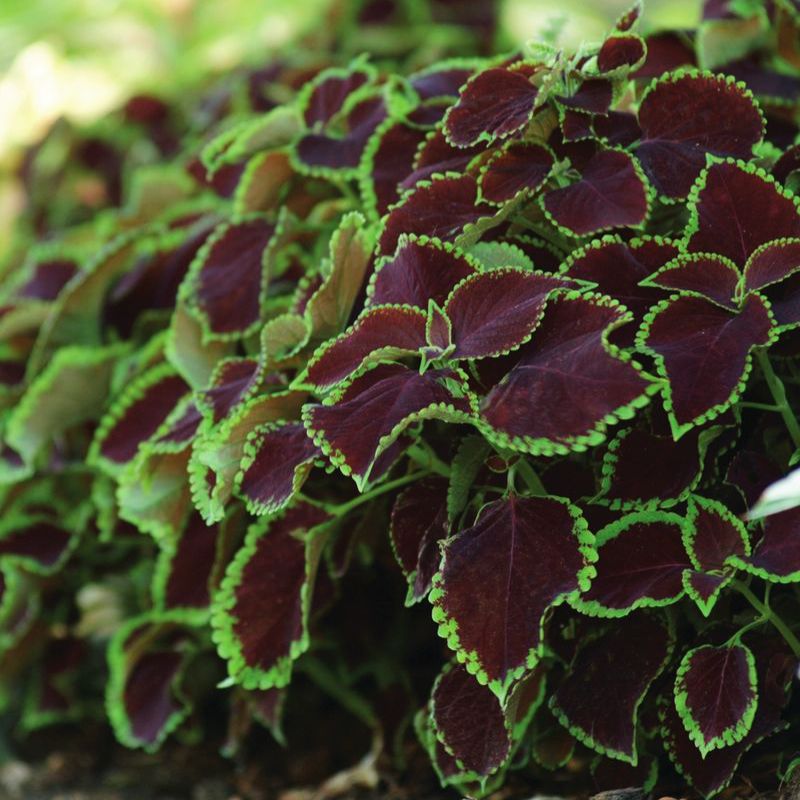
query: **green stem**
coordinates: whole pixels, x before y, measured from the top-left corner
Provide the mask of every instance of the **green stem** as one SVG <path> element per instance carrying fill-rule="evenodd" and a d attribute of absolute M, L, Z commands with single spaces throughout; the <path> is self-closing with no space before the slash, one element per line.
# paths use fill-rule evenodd
<path fill-rule="evenodd" d="M 430 447 L 423 443 L 416 443 L 410 447 L 407 451 L 409 457 L 420 466 L 428 470 L 444 477 L 450 477 L 450 467 L 438 457 Z"/>
<path fill-rule="evenodd" d="M 328 511 L 336 517 L 340 517 L 345 515 L 355 508 L 374 499 L 383 494 L 413 482 L 430 473 L 425 470 L 420 470 L 406 475 L 379 485 L 368 492 L 364 493 L 345 503 L 328 509 Z"/>
<path fill-rule="evenodd" d="M 742 408 L 748 408 L 762 410 L 767 411 L 780 412 L 781 408 L 775 404 L 771 404 L 756 402 L 745 401 L 740 404 Z"/>
<path fill-rule="evenodd" d="M 522 457 L 515 465 L 519 473 L 525 482 L 529 491 L 534 495 L 539 496 L 546 496 L 547 492 L 541 481 L 539 476 L 531 465 Z"/>
<path fill-rule="evenodd" d="M 800 448 L 800 424 L 792 411 L 782 382 L 775 372 L 769 360 L 766 350 L 761 349 L 756 352 L 758 360 L 768 386 L 789 433 L 796 448 Z"/>
<path fill-rule="evenodd" d="M 800 641 L 782 619 L 767 605 L 761 602 L 749 588 L 744 584 L 737 580 L 732 583 L 732 584 L 763 618 L 769 621 L 778 631 L 792 650 L 795 656 L 800 660 Z"/>

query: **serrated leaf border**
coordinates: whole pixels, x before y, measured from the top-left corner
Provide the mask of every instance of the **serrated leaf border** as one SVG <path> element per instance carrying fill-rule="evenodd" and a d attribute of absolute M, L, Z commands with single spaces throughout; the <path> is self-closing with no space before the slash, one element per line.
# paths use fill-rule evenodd
<path fill-rule="evenodd" d="M 206 239 L 191 262 L 178 291 L 178 299 L 184 303 L 186 309 L 201 326 L 203 346 L 213 342 L 234 342 L 244 339 L 260 330 L 267 304 L 267 290 L 270 276 L 268 267 L 285 235 L 289 222 L 289 212 L 283 207 L 279 210 L 276 221 L 271 221 L 266 214 L 255 212 L 233 217 L 218 223 Z M 232 229 L 241 224 L 246 224 L 253 221 L 263 221 L 274 228 L 261 254 L 261 268 L 259 302 L 259 318 L 243 329 L 220 332 L 213 331 L 207 314 L 197 301 L 198 280 L 209 254 L 216 244 Z"/>
<path fill-rule="evenodd" d="M 371 470 L 380 455 L 414 422 L 432 419 L 437 419 L 453 423 L 472 423 L 477 410 L 477 398 L 466 388 L 468 381 L 466 374 L 458 368 L 452 370 L 461 381 L 464 389 L 464 398 L 470 406 L 471 412 L 460 411 L 448 403 L 434 403 L 407 416 L 378 441 L 378 445 L 369 466 L 363 475 L 355 474 L 347 461 L 347 456 L 330 443 L 322 430 L 314 428 L 313 419 L 315 404 L 311 403 L 304 406 L 301 415 L 308 434 L 334 467 L 343 474 L 352 478 L 360 492 L 364 492 L 369 483 Z M 331 406 L 336 404 L 353 382 L 371 371 L 375 367 L 369 366 L 353 373 L 322 400 L 322 406 Z"/>
<path fill-rule="evenodd" d="M 348 378 L 353 373 L 369 366 L 373 366 L 386 361 L 391 362 L 401 357 L 416 355 L 419 351 L 389 345 L 376 348 L 363 357 L 361 361 L 344 376 L 336 381 L 322 383 L 311 380 L 306 373 L 325 356 L 328 352 L 341 342 L 348 339 L 363 326 L 365 319 L 376 312 L 388 310 L 394 310 L 402 312 L 409 312 L 413 315 L 418 315 L 421 321 L 427 319 L 425 312 L 418 307 L 408 304 L 377 304 L 366 307 L 354 322 L 338 335 L 328 339 L 318 346 L 308 360 L 304 373 L 304 382 L 322 391 L 329 391 Z"/>
<path fill-rule="evenodd" d="M 615 539 L 633 525 L 640 524 L 646 525 L 660 523 L 676 526 L 683 543 L 683 532 L 686 526 L 685 518 L 673 512 L 651 510 L 647 511 L 637 511 L 626 514 L 603 528 L 595 534 L 598 562 L 601 557 L 601 552 L 604 545 Z M 613 608 L 604 606 L 598 600 L 585 601 L 579 595 L 570 599 L 570 605 L 577 611 L 587 616 L 612 619 L 621 618 L 640 608 L 659 608 L 671 605 L 679 601 L 684 594 L 683 587 L 680 592 L 674 596 L 660 600 L 656 600 L 645 595 L 624 608 Z"/>
<path fill-rule="evenodd" d="M 620 313 L 616 321 L 612 321 L 601 333 L 601 345 L 610 357 L 632 366 L 647 384 L 639 397 L 607 414 L 595 423 L 594 427 L 584 434 L 559 441 L 509 435 L 495 429 L 480 417 L 475 425 L 490 443 L 518 452 L 536 456 L 564 455 L 571 452 L 582 452 L 605 441 L 608 427 L 633 418 L 638 410 L 649 404 L 652 395 L 661 390 L 663 379 L 658 379 L 646 372 L 631 354 L 610 342 L 609 337 L 612 332 L 633 319 L 632 313 L 618 301 L 608 296 L 594 292 L 574 290 L 565 292 L 560 296 L 567 300 L 587 300 L 600 306 L 619 309 Z"/>
<path fill-rule="evenodd" d="M 300 591 L 302 633 L 300 639 L 290 641 L 289 651 L 268 670 L 247 663 L 234 629 L 235 622 L 232 612 L 236 605 L 236 590 L 241 584 L 243 572 L 256 551 L 261 538 L 269 535 L 272 523 L 281 520 L 290 508 L 284 508 L 281 512 L 255 522 L 248 527 L 244 542 L 228 565 L 219 588 L 212 599 L 210 616 L 211 636 L 220 657 L 225 661 L 230 681 L 249 690 L 258 689 L 283 688 L 290 682 L 294 661 L 306 651 L 310 645 L 308 627 L 314 581 L 323 546 L 326 538 L 325 531 L 334 518 L 304 531 L 306 579 Z"/>
<path fill-rule="evenodd" d="M 502 147 L 493 152 L 482 165 L 479 170 L 477 178 L 478 186 L 477 202 L 484 202 L 492 206 L 502 207 L 507 203 L 514 201 L 521 195 L 528 199 L 537 195 L 544 187 L 553 172 L 557 159 L 551 147 L 545 144 L 537 142 L 527 142 L 513 139 L 504 143 Z M 490 200 L 484 195 L 483 188 L 484 180 L 494 163 L 504 157 L 512 146 L 518 144 L 541 148 L 551 156 L 552 161 L 549 171 L 543 177 L 538 185 L 532 187 L 525 185 L 510 197 L 504 200 Z"/>
<path fill-rule="evenodd" d="M 378 275 L 385 265 L 394 261 L 399 257 L 400 251 L 410 244 L 415 244 L 421 247 L 431 247 L 446 252 L 455 258 L 462 259 L 475 269 L 475 273 L 481 273 L 485 271 L 479 260 L 463 249 L 450 242 L 446 242 L 434 237 L 409 233 L 404 233 L 399 236 L 397 244 L 393 253 L 384 255 L 377 259 L 367 284 L 365 310 L 385 304 L 375 304 L 373 300 Z M 411 307 L 418 307 L 407 304 Z"/>
<path fill-rule="evenodd" d="M 771 322 L 771 327 L 768 340 L 762 345 L 751 345 L 745 359 L 742 375 L 726 401 L 714 405 L 688 422 L 680 424 L 674 414 L 672 387 L 670 383 L 663 356 L 649 346 L 647 342 L 651 327 L 656 318 L 686 294 L 679 292 L 673 294 L 652 306 L 645 316 L 639 329 L 636 334 L 635 345 L 637 351 L 650 356 L 654 359 L 657 371 L 661 378 L 663 406 L 668 416 L 673 437 L 676 441 L 693 428 L 704 424 L 716 418 L 737 402 L 747 385 L 753 367 L 753 351 L 760 348 L 767 349 L 775 342 L 778 336 L 777 325 L 768 300 L 756 292 L 752 292 L 749 296 L 755 296 L 762 304 Z M 706 298 L 702 298 L 711 304 L 721 308 L 726 308 Z M 738 310 L 727 308 L 728 313 L 738 314 Z"/>
<path fill-rule="evenodd" d="M 248 512 L 255 517 L 275 514 L 287 506 L 301 489 L 307 477 L 315 462 L 319 460 L 319 455 L 314 455 L 295 466 L 293 476 L 291 493 L 281 501 L 269 503 L 263 503 L 255 500 L 244 494 L 241 485 L 245 474 L 254 462 L 265 437 L 274 431 L 279 430 L 287 424 L 301 424 L 296 421 L 292 423 L 284 420 L 259 424 L 246 437 L 243 454 L 239 468 L 234 478 L 234 491 L 243 501 Z"/>
<path fill-rule="evenodd" d="M 190 647 L 186 650 L 183 663 L 176 676 L 175 695 L 183 707 L 172 714 L 154 742 L 145 746 L 133 733 L 124 706 L 125 683 L 128 676 L 125 645 L 132 634 L 138 629 L 149 625 L 172 624 L 190 629 L 201 628 L 207 624 L 208 614 L 205 610 L 181 610 L 149 611 L 127 620 L 114 634 L 108 645 L 107 658 L 109 673 L 105 696 L 105 708 L 116 738 L 127 747 L 144 749 L 148 753 L 156 752 L 167 737 L 180 726 L 190 713 L 189 702 L 180 689 L 180 683 L 194 648 Z"/>
<path fill-rule="evenodd" d="M 617 152 L 625 155 L 644 192 L 646 206 L 644 216 L 641 222 L 635 224 L 617 225 L 607 225 L 582 233 L 573 230 L 558 222 L 546 206 L 546 200 L 549 195 L 546 191 L 537 195 L 537 202 L 544 216 L 557 231 L 572 240 L 576 239 L 581 240 L 592 239 L 605 232 L 623 230 L 644 231 L 650 219 L 655 202 L 658 196 L 657 191 L 646 175 L 640 163 L 633 155 L 623 148 L 606 146 L 598 149 L 592 157 L 608 152 Z M 584 181 L 582 170 L 579 179 L 569 184 L 569 189 Z M 555 191 L 567 187 L 556 187 Z"/>
<path fill-rule="evenodd" d="M 449 755 L 453 757 L 459 767 L 465 774 L 478 775 L 481 781 L 495 774 L 504 770 L 513 754 L 514 748 L 513 733 L 504 713 L 503 714 L 504 727 L 508 738 L 508 749 L 506 757 L 503 762 L 486 775 L 481 775 L 472 771 L 464 765 L 447 742 L 443 733 L 436 724 L 435 713 L 435 703 L 434 699 L 436 691 L 444 677 L 457 665 L 452 661 L 446 664 L 435 680 L 431 690 L 430 701 L 430 727 L 433 734 Z M 503 713 L 503 704 L 500 699 L 496 698 L 498 702 L 498 707 Z"/>
<path fill-rule="evenodd" d="M 664 627 L 668 639 L 666 652 L 661 664 L 634 703 L 632 722 L 634 733 L 632 749 L 632 755 L 603 746 L 593 737 L 592 733 L 572 723 L 566 713 L 555 702 L 556 695 L 552 694 L 548 702 L 548 707 L 556 719 L 576 740 L 599 754 L 627 763 L 634 767 L 638 765 L 637 729 L 639 709 L 650 688 L 663 672 L 672 659 L 675 647 L 675 634 L 674 625 L 668 616 L 659 615 L 658 620 Z M 642 613 L 656 617 L 650 612 L 646 611 Z"/>
<path fill-rule="evenodd" d="M 724 648 L 729 649 L 737 648 L 743 651 L 747 662 L 749 685 L 753 695 L 740 720 L 733 729 L 727 729 L 720 735 L 706 742 L 698 723 L 688 705 L 688 692 L 685 686 L 685 679 L 692 665 L 692 657 L 701 650 L 710 649 L 724 649 L 707 645 L 703 645 L 689 650 L 685 653 L 677 670 L 674 686 L 674 698 L 676 710 L 692 742 L 700 751 L 703 757 L 713 750 L 731 746 L 743 740 L 751 730 L 758 704 L 758 683 L 755 659 L 751 650 L 745 645 L 737 643 Z"/>
<path fill-rule="evenodd" d="M 101 450 L 105 439 L 114 427 L 121 421 L 132 406 L 144 397 L 149 389 L 163 380 L 174 376 L 182 378 L 170 363 L 160 363 L 144 371 L 123 389 L 122 393 L 114 397 L 98 424 L 87 454 L 87 463 L 113 478 L 118 477 L 125 467 L 124 463 L 115 462 L 103 456 Z M 183 405 L 183 398 L 179 400 L 164 420 L 171 419 L 176 408 Z M 154 435 L 165 425 L 163 420 L 154 433 Z M 186 393 L 191 395 L 191 388 L 187 385 Z"/>
<path fill-rule="evenodd" d="M 597 541 L 580 509 L 566 498 L 548 495 L 547 499 L 558 502 L 566 508 L 573 521 L 572 534 L 576 537 L 578 550 L 583 560 L 583 565 L 576 575 L 577 588 L 558 596 L 547 608 L 538 622 L 538 632 L 539 646 L 530 649 L 524 662 L 514 669 L 510 670 L 502 680 L 490 680 L 482 668 L 478 654 L 474 651 L 466 651 L 461 647 L 457 621 L 448 616 L 438 602 L 445 594 L 441 565 L 433 578 L 431 591 L 428 596 L 433 620 L 437 625 L 437 633 L 454 653 L 459 663 L 483 685 L 487 685 L 503 704 L 513 683 L 531 669 L 535 668 L 544 652 L 545 628 L 549 610 L 564 603 L 571 603 L 572 598 L 587 590 L 596 574 L 594 565 L 597 560 Z M 445 545 L 460 535 L 456 534 L 445 541 Z M 443 550 L 442 566 L 446 557 Z"/>

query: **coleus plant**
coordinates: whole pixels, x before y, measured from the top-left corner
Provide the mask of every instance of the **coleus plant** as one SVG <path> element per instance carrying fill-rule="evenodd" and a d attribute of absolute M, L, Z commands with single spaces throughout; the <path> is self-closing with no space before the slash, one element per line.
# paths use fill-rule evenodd
<path fill-rule="evenodd" d="M 28 729 L 93 713 L 80 668 L 108 637 L 105 702 L 117 738 L 151 751 L 225 695 L 230 709 L 229 751 L 255 720 L 283 741 L 282 715 L 298 673 L 332 696 L 373 732 L 373 753 L 403 745 L 410 720 L 442 783 L 474 796 L 494 789 L 514 770 L 533 783 L 569 763 L 601 789 L 688 783 L 708 797 L 765 762 L 768 780 L 795 768 L 798 717 L 791 693 L 800 661 L 797 508 L 756 520 L 744 513 L 799 457 L 800 210 L 797 199 L 800 17 L 792 3 L 708 3 L 698 31 L 639 33 L 641 8 L 629 9 L 603 41 L 570 52 L 544 42 L 496 56 L 465 54 L 449 2 L 423 7 L 365 2 L 335 30 L 395 30 L 425 19 L 452 58 L 395 73 L 360 55 L 348 64 L 283 58 L 208 95 L 180 147 L 169 137 L 121 196 L 90 220 L 65 186 L 63 228 L 38 220 L 9 262 L 2 288 L 2 528 L 0 532 L 0 670 L 10 706 L 18 682 L 27 683 L 21 723 Z M 155 101 L 139 98 L 133 120 L 163 138 L 177 122 Z M 107 182 L 120 180 L 119 160 L 97 158 L 88 165 Z M 403 621 L 427 604 L 433 620 L 426 632 Z M 368 588 L 354 608 L 349 586 Z"/>

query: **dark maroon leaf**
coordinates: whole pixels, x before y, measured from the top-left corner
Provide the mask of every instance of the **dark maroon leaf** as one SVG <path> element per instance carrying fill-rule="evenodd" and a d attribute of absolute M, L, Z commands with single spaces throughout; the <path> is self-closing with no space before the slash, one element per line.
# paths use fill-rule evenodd
<path fill-rule="evenodd" d="M 169 570 L 164 584 L 163 597 L 166 608 L 189 607 L 207 607 L 210 601 L 210 581 L 216 560 L 219 525 L 207 525 L 195 510 L 191 515 L 178 540 L 169 562 Z"/>
<path fill-rule="evenodd" d="M 243 334 L 257 324 L 260 318 L 264 275 L 264 252 L 275 231 L 275 227 L 261 218 L 227 225 L 213 234 L 208 247 L 201 252 L 201 260 L 196 278 L 195 301 L 213 334 Z"/>
<path fill-rule="evenodd" d="M 626 147 L 632 144 L 642 136 L 636 116 L 630 112 L 610 111 L 605 115 L 594 115 L 592 125 L 594 133 L 609 145 Z"/>
<path fill-rule="evenodd" d="M 445 118 L 444 129 L 449 140 L 456 146 L 469 147 L 481 141 L 489 141 L 516 133 L 526 126 L 532 117 L 538 90 L 524 73 L 502 68 L 491 68 L 475 75 L 463 88 L 456 104 L 448 112 Z"/>
<path fill-rule="evenodd" d="M 755 250 L 748 260 L 744 270 L 744 288 L 748 291 L 758 290 L 780 282 L 796 273 L 800 268 L 800 239 L 780 239 L 763 245 Z"/>
<path fill-rule="evenodd" d="M 381 96 L 364 100 L 353 108 L 346 120 L 347 134 L 337 135 L 325 133 L 307 133 L 296 142 L 296 156 L 301 165 L 312 168 L 325 168 L 333 170 L 353 170 L 358 167 L 367 142 L 378 126 L 386 117 L 386 110 L 384 102 Z"/>
<path fill-rule="evenodd" d="M 777 582 L 794 582 L 800 580 L 800 539 L 797 535 L 800 525 L 800 509 L 795 508 L 766 517 L 763 521 L 763 534 L 755 545 L 751 557 L 732 558 L 736 565 L 767 580 Z"/>
<path fill-rule="evenodd" d="M 637 0 L 632 6 L 632 7 L 620 15 L 615 25 L 615 30 L 622 32 L 626 32 L 632 29 L 636 24 L 643 10 L 642 3 Z"/>
<path fill-rule="evenodd" d="M 443 381 L 456 378 L 455 373 L 445 370 L 419 373 L 397 363 L 378 366 L 359 376 L 335 396 L 335 403 L 323 405 L 309 405 L 304 408 L 304 420 L 315 441 L 330 459 L 358 482 L 367 481 L 377 456 L 415 419 L 436 417 L 441 418 L 464 417 L 470 413 L 470 405 L 467 399 L 455 397 L 445 386 Z"/>
<path fill-rule="evenodd" d="M 721 570 L 732 556 L 744 557 L 749 550 L 746 531 L 742 523 L 722 504 L 695 496 L 690 504 L 690 518 L 692 526 L 688 533 L 686 543 L 691 557 L 698 569 L 710 571 Z"/>
<path fill-rule="evenodd" d="M 136 740 L 147 745 L 154 745 L 161 737 L 169 721 L 180 712 L 181 706 L 174 696 L 173 685 L 179 676 L 185 657 L 182 653 L 171 651 L 157 651 L 144 654 L 136 663 L 127 678 L 124 693 L 124 704 L 132 733 Z"/>
<path fill-rule="evenodd" d="M 594 117 L 591 113 L 572 109 L 564 109 L 561 117 L 560 124 L 564 142 L 573 142 L 580 141 L 585 139 L 594 138 L 594 133 L 592 123 Z"/>
<path fill-rule="evenodd" d="M 448 245 L 427 238 L 403 237 L 400 241 L 394 255 L 379 266 L 371 286 L 370 304 L 403 304 L 415 306 L 427 311 L 429 299 L 442 306 L 456 284 L 476 271 L 475 262 Z"/>
<path fill-rule="evenodd" d="M 530 664 L 542 642 L 542 627 L 547 610 L 586 586 L 591 574 L 592 538 L 576 509 L 563 501 L 546 497 L 523 498 L 511 495 L 484 507 L 475 525 L 450 538 L 444 547 L 441 571 L 435 580 L 431 599 L 435 606 L 434 615 L 452 647 L 467 657 L 473 668 L 504 692 L 510 681 Z"/>
<path fill-rule="evenodd" d="M 780 282 L 766 287 L 760 291 L 761 295 L 766 297 L 769 302 L 772 313 L 777 325 L 784 329 L 795 328 L 800 320 L 800 272 L 796 272 Z M 797 340 L 783 335 L 775 349 L 776 355 L 793 357 L 797 352 Z"/>
<path fill-rule="evenodd" d="M 248 397 L 254 392 L 261 377 L 259 360 L 252 358 L 232 358 L 221 362 L 215 370 L 211 380 L 210 387 L 199 394 L 198 399 L 200 407 L 210 409 L 213 420 L 216 424 L 227 415 L 234 406 Z"/>
<path fill-rule="evenodd" d="M 204 418 L 193 401 L 187 405 L 185 410 L 171 423 L 169 429 L 160 436 L 156 441 L 163 444 L 168 443 L 181 444 L 189 442 L 194 436 Z"/>
<path fill-rule="evenodd" d="M 771 174 L 781 183 L 786 185 L 789 176 L 800 170 L 800 145 L 793 144 L 785 150 L 785 151 L 772 167 Z"/>
<path fill-rule="evenodd" d="M 413 164 L 417 149 L 425 137 L 425 132 L 402 122 L 396 122 L 383 132 L 378 134 L 379 140 L 374 150 L 369 156 L 369 177 L 364 179 L 368 184 L 370 190 L 374 195 L 377 214 L 383 216 L 391 205 L 399 199 L 399 184 L 413 171 Z"/>
<path fill-rule="evenodd" d="M 735 264 L 725 257 L 713 254 L 693 253 L 678 256 L 645 281 L 645 285 L 654 286 L 701 296 L 730 309 L 736 309 L 738 304 L 735 298 L 741 275 Z"/>
<path fill-rule="evenodd" d="M 483 216 L 490 216 L 494 213 L 491 207 L 480 204 L 477 197 L 478 189 L 474 176 L 441 175 L 420 184 L 396 206 L 389 212 L 379 243 L 380 251 L 385 254 L 395 250 L 401 234 L 408 233 L 431 236 L 446 241 L 452 241 L 462 232 L 465 226 L 476 221 Z"/>
<path fill-rule="evenodd" d="M 662 436 L 641 428 L 635 428 L 620 434 L 610 445 L 603 459 L 604 488 L 603 497 L 612 507 L 632 508 L 651 503 L 680 499 L 700 480 L 703 467 L 698 448 L 698 432 L 694 432 L 675 442 L 671 436 Z"/>
<path fill-rule="evenodd" d="M 461 87 L 467 82 L 473 71 L 467 67 L 446 64 L 427 69 L 409 79 L 410 84 L 423 100 L 438 97 L 456 97 Z"/>
<path fill-rule="evenodd" d="M 447 515 L 447 499 L 448 481 L 438 477 L 422 479 L 400 493 L 394 503 L 391 514 L 390 535 L 394 553 L 409 583 L 409 600 L 417 601 L 425 597 L 430 590 L 433 577 L 439 566 L 441 556 L 439 546 L 448 532 Z"/>
<path fill-rule="evenodd" d="M 366 85 L 370 78 L 370 74 L 365 70 L 355 69 L 349 72 L 334 70 L 324 73 L 316 79 L 313 89 L 306 100 L 303 114 L 306 124 L 312 128 L 316 123 L 326 123 L 341 111 L 347 98 L 357 90 Z"/>
<path fill-rule="evenodd" d="M 426 344 L 425 329 L 426 316 L 421 310 L 400 306 L 378 306 L 367 311 L 340 337 L 324 347 L 309 363 L 307 374 L 308 381 L 317 386 L 331 386 L 349 375 L 357 369 L 372 355 L 384 355 L 384 360 L 392 360 L 399 355 L 416 353 Z"/>
<path fill-rule="evenodd" d="M 679 251 L 677 244 L 669 240 L 647 236 L 624 242 L 615 237 L 607 236 L 601 240 L 575 252 L 566 263 L 564 270 L 568 276 L 581 280 L 595 283 L 601 291 L 621 302 L 634 316 L 633 322 L 637 324 L 644 318 L 646 311 L 663 296 L 658 290 L 640 283 L 676 256 Z M 635 329 L 634 324 L 628 324 L 619 331 L 615 331 L 612 339 L 626 346 L 633 344 Z"/>
<path fill-rule="evenodd" d="M 243 679 L 246 688 L 258 688 L 265 676 L 270 678 L 268 687 L 285 685 L 289 679 L 293 647 L 303 639 L 314 576 L 308 570 L 316 565 L 307 563 L 307 533 L 329 519 L 326 511 L 302 502 L 292 507 L 282 516 L 271 520 L 267 530 L 251 528 L 249 547 L 243 552 L 245 556 L 238 575 L 229 573 L 226 582 L 233 576 L 237 579 L 229 585 L 230 601 L 225 619 L 236 644 L 217 641 L 224 650 L 229 645 L 236 669 L 244 674 Z M 220 620 L 216 620 L 218 634 L 222 634 Z"/>
<path fill-rule="evenodd" d="M 102 457 L 117 464 L 124 464 L 131 460 L 137 452 L 140 444 L 150 438 L 159 428 L 173 410 L 178 402 L 188 392 L 188 386 L 180 376 L 168 374 L 147 387 L 139 398 L 128 406 L 99 440 L 99 452 Z"/>
<path fill-rule="evenodd" d="M 606 39 L 599 51 L 597 57 L 597 64 L 600 72 L 607 73 L 626 67 L 633 68 L 643 60 L 646 54 L 646 48 L 642 39 L 634 35 L 614 35 Z"/>
<path fill-rule="evenodd" d="M 599 559 L 596 565 L 597 574 L 588 592 L 584 592 L 576 604 L 584 612 L 601 616 L 624 616 L 633 609 L 645 606 L 659 606 L 674 603 L 683 593 L 682 572 L 692 566 L 682 541 L 682 519 L 676 515 L 660 512 L 637 512 L 625 516 L 600 531 L 597 536 Z"/>
<path fill-rule="evenodd" d="M 757 295 L 749 295 L 739 313 L 728 310 L 699 297 L 685 296 L 678 297 L 659 307 L 652 318 L 640 332 L 639 344 L 656 356 L 660 371 L 669 382 L 667 406 L 673 421 L 674 431 L 679 435 L 698 422 L 712 418 L 725 409 L 741 390 L 750 370 L 751 350 L 770 341 L 772 322 L 764 301 Z"/>
<path fill-rule="evenodd" d="M 257 514 L 273 513 L 285 505 L 298 489 L 320 452 L 308 436 L 302 423 L 287 423 L 282 425 L 267 425 L 264 430 L 255 430 L 245 449 L 245 457 L 242 462 L 240 475 L 237 479 L 240 494 L 244 497 L 250 512 Z"/>
<path fill-rule="evenodd" d="M 684 66 L 695 64 L 694 48 L 689 39 L 678 32 L 667 31 L 645 37 L 647 52 L 645 62 L 631 77 L 643 79 L 648 78 L 657 78 L 666 73 Z"/>
<path fill-rule="evenodd" d="M 653 86 L 643 97 L 639 111 L 639 122 L 642 132 L 642 141 L 635 153 L 658 191 L 671 197 L 685 197 L 704 166 L 707 154 L 747 158 L 751 155 L 753 146 L 764 136 L 764 123 L 758 107 L 749 93 L 734 81 L 723 76 L 691 72 L 667 77 Z"/>
<path fill-rule="evenodd" d="M 558 101 L 563 105 L 569 108 L 590 112 L 596 114 L 602 114 L 607 112 L 612 100 L 613 92 L 611 82 L 605 79 L 594 78 L 583 81 L 575 92 L 568 96 L 558 96 Z"/>
<path fill-rule="evenodd" d="M 623 360 L 604 343 L 609 330 L 626 321 L 625 313 L 618 307 L 588 298 L 554 298 L 549 304 L 532 340 L 520 350 L 519 360 L 506 377 L 491 390 L 481 404 L 482 417 L 490 429 L 519 446 L 536 451 L 551 452 L 579 446 L 604 430 L 608 420 L 615 418 L 622 409 L 647 402 L 648 383 L 633 365 Z"/>
<path fill-rule="evenodd" d="M 123 275 L 110 291 L 104 314 L 105 319 L 125 336 L 130 336 L 140 314 L 149 309 L 172 309 L 175 304 L 179 288 L 193 260 L 213 230 L 213 221 L 206 218 L 189 223 L 185 239 L 179 245 L 142 256 L 135 261 L 131 269 Z"/>
<path fill-rule="evenodd" d="M 706 645 L 691 650 L 684 657 L 677 672 L 675 684 L 675 701 L 677 710 L 691 739 L 704 755 L 713 750 L 732 745 L 744 739 L 751 729 L 757 706 L 757 680 L 754 656 L 748 648 L 739 643 L 721 647 Z"/>
<path fill-rule="evenodd" d="M 638 707 L 651 684 L 661 672 L 671 654 L 671 636 L 665 623 L 649 613 L 639 612 L 615 623 L 599 636 L 590 639 L 580 647 L 568 671 L 551 697 L 551 708 L 560 720 L 580 741 L 599 752 L 635 764 L 637 760 L 636 736 Z"/>
<path fill-rule="evenodd" d="M 426 326 L 426 342 L 428 346 L 424 351 L 427 359 L 434 359 L 442 357 L 445 353 L 452 354 L 453 347 L 451 322 L 439 306 L 431 301 Z"/>
<path fill-rule="evenodd" d="M 547 299 L 554 290 L 569 285 L 565 279 L 506 268 L 472 276 L 461 282 L 452 292 L 445 305 L 444 310 L 452 325 L 452 340 L 456 346 L 451 357 L 461 359 L 483 358 L 507 352 L 518 347 L 528 339 L 542 317 Z"/>
<path fill-rule="evenodd" d="M 772 69 L 767 66 L 759 59 L 750 56 L 735 62 L 731 62 L 725 65 L 725 72 L 738 80 L 743 81 L 754 94 L 762 99 L 765 103 L 790 104 L 796 101 L 800 88 L 800 78 L 789 72 Z"/>
<path fill-rule="evenodd" d="M 488 687 L 482 685 L 461 664 L 455 664 L 444 671 L 437 681 L 432 694 L 432 718 L 438 737 L 465 769 L 482 776 L 488 775 L 497 770 L 509 756 L 511 743 L 502 708 L 497 698 Z"/>
<path fill-rule="evenodd" d="M 33 268 L 31 276 L 17 291 L 17 297 L 47 301 L 55 300 L 63 288 L 78 271 L 78 265 L 72 260 L 55 258 L 36 263 Z"/>
<path fill-rule="evenodd" d="M 628 154 L 617 150 L 605 150 L 594 155 L 584 167 L 579 181 L 569 186 L 548 192 L 544 196 L 544 207 L 555 223 L 575 235 L 585 235 L 611 228 L 642 225 L 648 215 L 649 203 L 646 183 Z"/>
<path fill-rule="evenodd" d="M 739 162 L 726 161 L 713 164 L 704 171 L 698 181 L 699 191 L 691 204 L 692 219 L 687 246 L 690 251 L 719 253 L 726 256 L 742 267 L 760 245 L 779 238 L 800 236 L 800 216 L 794 196 L 789 195 L 765 173 Z"/>
<path fill-rule="evenodd" d="M 520 142 L 513 142 L 498 152 L 481 171 L 479 182 L 482 197 L 489 202 L 502 203 L 513 198 L 520 192 L 533 193 L 541 187 L 550 174 L 554 162 L 552 153 L 545 147 L 537 144 Z"/>
<path fill-rule="evenodd" d="M 403 190 L 414 188 L 420 181 L 427 180 L 436 173 L 463 172 L 475 155 L 484 151 L 484 145 L 478 145 L 467 148 L 459 148 L 448 142 L 442 129 L 438 128 L 428 135 L 427 139 L 417 152 L 414 161 L 414 170 L 400 183 Z"/>
<path fill-rule="evenodd" d="M 715 603 L 715 598 L 723 587 L 729 582 L 729 577 L 693 570 L 687 570 L 683 575 L 684 585 L 688 594 L 696 599 L 700 608 L 707 617 Z"/>
<path fill-rule="evenodd" d="M 43 520 L 26 520 L 15 525 L 0 536 L 0 556 L 10 556 L 28 563 L 34 568 L 49 570 L 57 566 L 67 551 L 74 535 L 54 522 Z"/>

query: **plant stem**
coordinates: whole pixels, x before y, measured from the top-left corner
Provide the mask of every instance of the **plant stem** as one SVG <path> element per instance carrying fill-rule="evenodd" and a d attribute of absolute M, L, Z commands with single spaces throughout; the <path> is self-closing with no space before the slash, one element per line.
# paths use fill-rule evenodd
<path fill-rule="evenodd" d="M 517 470 L 525 482 L 529 491 L 536 496 L 546 496 L 547 492 L 541 481 L 540 477 L 531 465 L 522 457 L 516 464 Z"/>
<path fill-rule="evenodd" d="M 781 408 L 775 404 L 771 404 L 756 402 L 745 401 L 740 404 L 741 407 L 761 410 L 768 411 L 780 412 Z"/>
<path fill-rule="evenodd" d="M 800 425 L 789 404 L 783 383 L 775 372 L 769 360 L 766 350 L 761 349 L 756 352 L 758 360 L 768 386 L 788 431 L 796 448 L 800 448 Z"/>
<path fill-rule="evenodd" d="M 437 456 L 429 446 L 417 442 L 406 451 L 409 457 L 420 466 L 425 468 L 430 471 L 445 477 L 450 477 L 450 467 Z"/>
<path fill-rule="evenodd" d="M 737 580 L 731 583 L 745 598 L 762 617 L 770 622 L 778 631 L 792 650 L 795 656 L 800 660 L 800 641 L 782 619 L 767 605 L 761 602 L 749 588 L 744 584 Z"/>
<path fill-rule="evenodd" d="M 340 517 L 345 515 L 355 508 L 383 494 L 405 485 L 411 483 L 430 473 L 425 470 L 420 470 L 403 476 L 379 485 L 367 492 L 362 494 L 343 504 L 327 509 L 336 517 Z"/>

